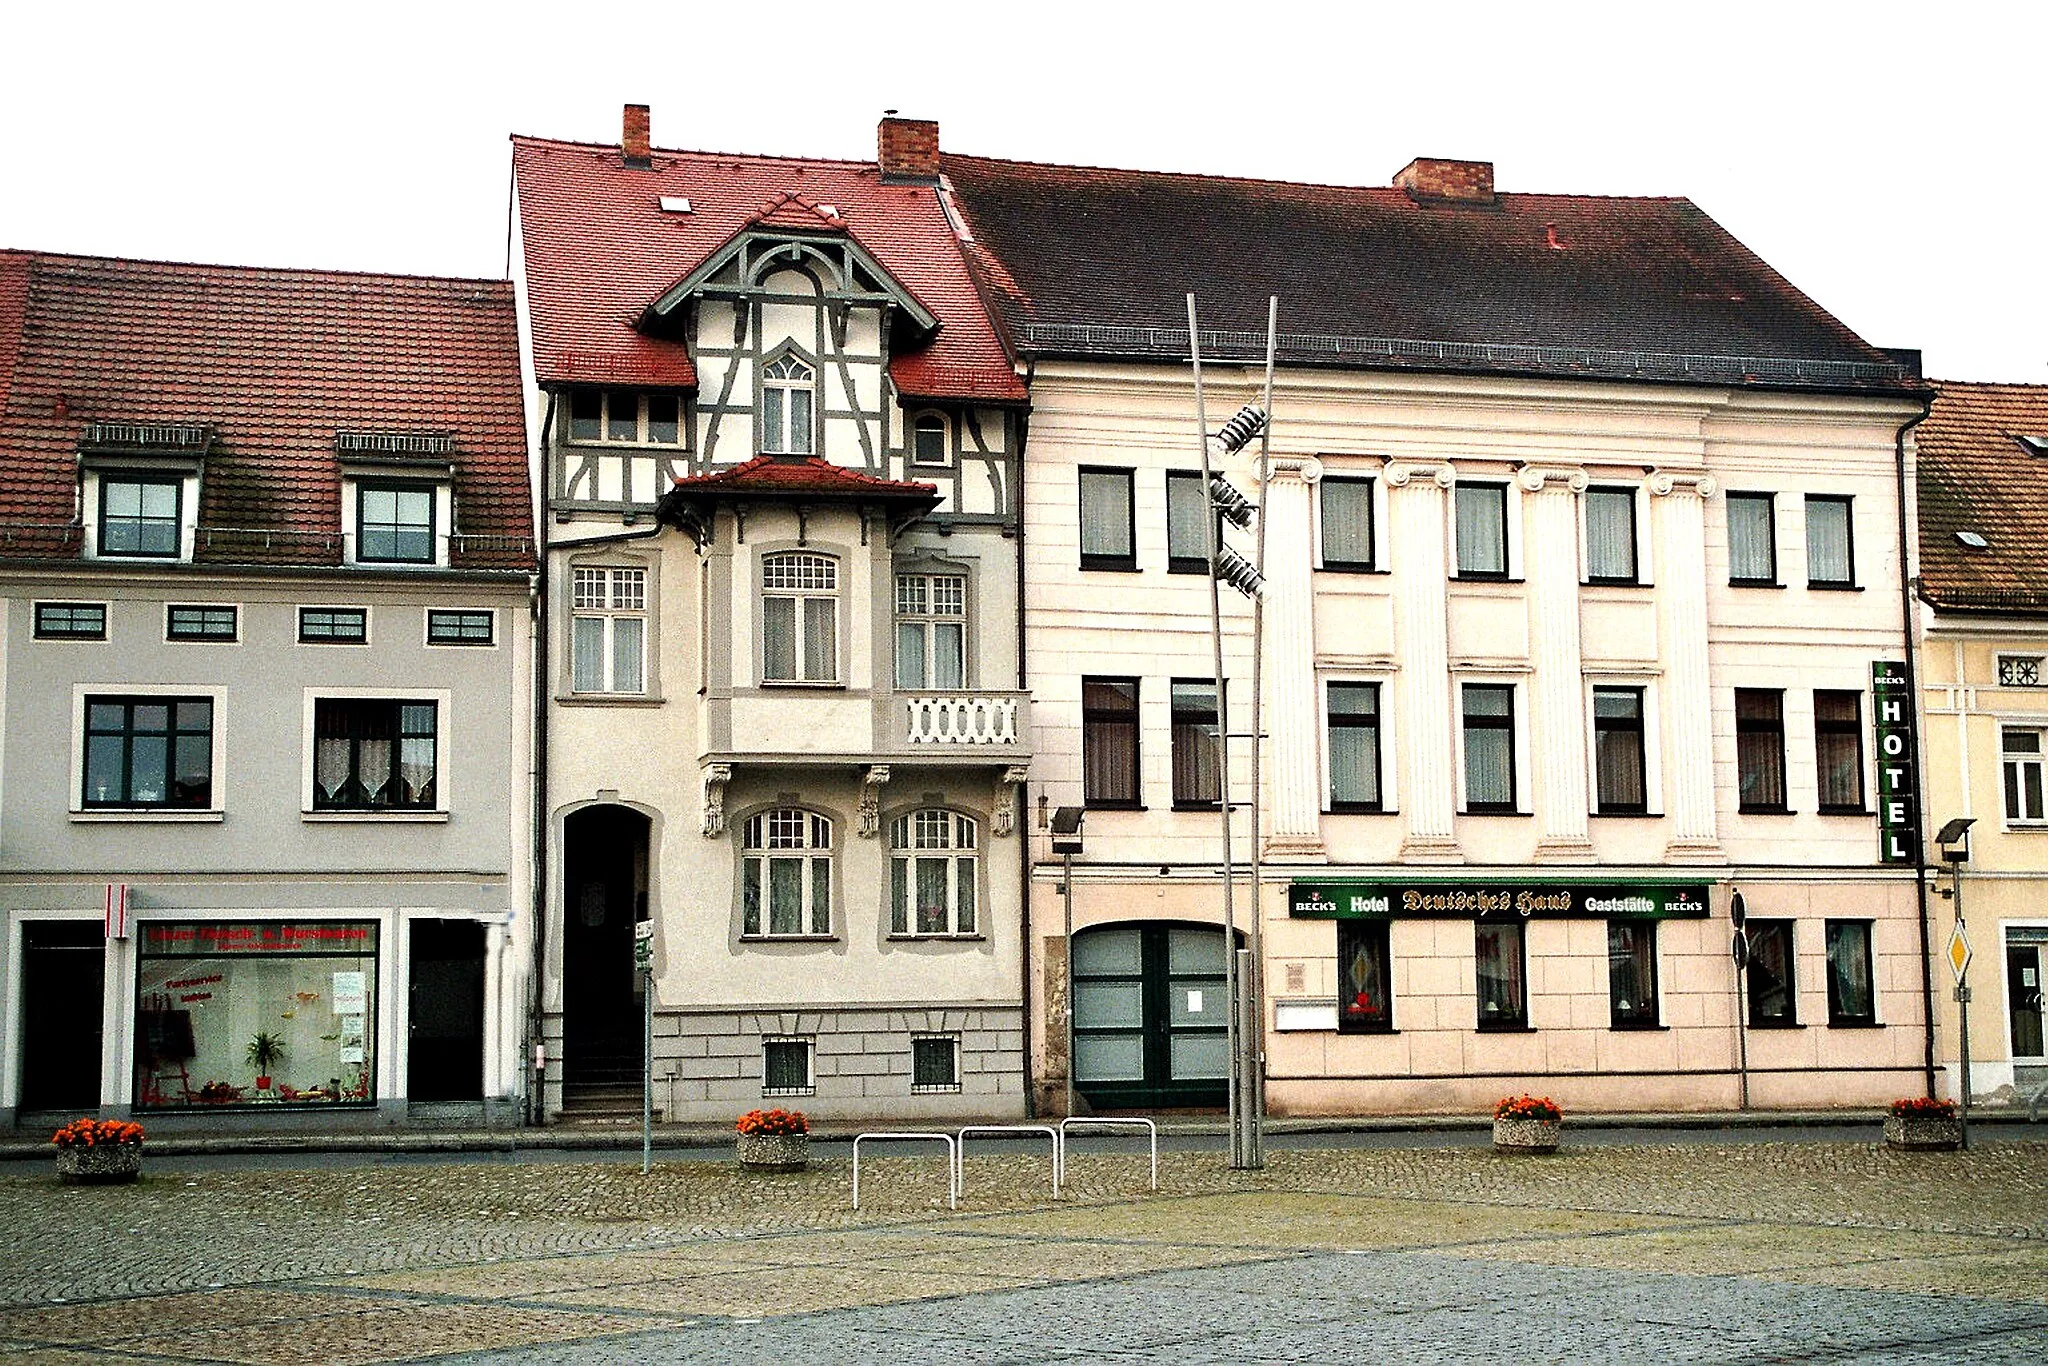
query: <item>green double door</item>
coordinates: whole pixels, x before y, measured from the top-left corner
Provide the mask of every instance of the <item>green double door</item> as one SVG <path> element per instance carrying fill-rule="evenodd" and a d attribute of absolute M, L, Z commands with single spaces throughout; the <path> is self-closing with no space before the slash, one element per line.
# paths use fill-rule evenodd
<path fill-rule="evenodd" d="M 1220 929 L 1190 924 L 1161 923 L 1105 926 L 1077 933 L 1073 942 L 1074 1000 L 1074 1072 L 1076 1089 L 1095 1107 L 1109 1109 L 1218 1107 L 1226 1104 L 1228 1069 L 1225 938 Z"/>

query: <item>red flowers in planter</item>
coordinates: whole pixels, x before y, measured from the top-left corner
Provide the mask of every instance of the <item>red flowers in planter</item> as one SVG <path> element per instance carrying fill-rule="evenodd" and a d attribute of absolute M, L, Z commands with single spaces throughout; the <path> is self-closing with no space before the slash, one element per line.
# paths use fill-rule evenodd
<path fill-rule="evenodd" d="M 1529 1120 L 1559 1122 L 1562 1117 L 1561 1108 L 1547 1097 L 1540 1098 L 1526 1095 L 1516 1097 L 1503 1097 L 1495 1104 L 1494 1115 L 1495 1120 L 1525 1121 Z"/>
<path fill-rule="evenodd" d="M 791 1111 L 777 1108 L 765 1111 L 757 1109 L 740 1116 L 736 1123 L 736 1129 L 740 1134 L 766 1136 L 787 1136 L 806 1135 L 809 1130 L 808 1122 L 802 1111 Z"/>
<path fill-rule="evenodd" d="M 58 1129 L 53 1136 L 52 1144 L 60 1148 L 89 1148 L 133 1145 L 140 1146 L 144 1140 L 144 1131 L 141 1124 L 128 1121 L 95 1119 L 82 1117 Z"/>
<path fill-rule="evenodd" d="M 1957 1106 L 1953 1100 L 1928 1098 L 1898 1098 L 1889 1105 L 1891 1117 L 1902 1119 L 1954 1120 L 1957 1116 Z"/>

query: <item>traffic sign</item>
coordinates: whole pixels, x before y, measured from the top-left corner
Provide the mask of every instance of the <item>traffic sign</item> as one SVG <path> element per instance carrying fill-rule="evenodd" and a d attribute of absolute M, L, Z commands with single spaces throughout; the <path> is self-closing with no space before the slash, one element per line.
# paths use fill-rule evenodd
<path fill-rule="evenodd" d="M 1739 970 L 1747 967 L 1750 956 L 1750 941 L 1746 932 L 1738 928 L 1734 933 L 1732 943 L 1732 954 L 1735 966 Z"/>
<path fill-rule="evenodd" d="M 652 971 L 652 943 L 654 931 L 654 922 L 650 919 L 636 922 L 634 928 L 634 962 L 637 969 L 644 972 Z"/>
<path fill-rule="evenodd" d="M 1956 981 L 1961 984 L 1972 957 L 1972 949 L 1963 925 L 1958 920 L 1947 943 L 1946 955 Z"/>
<path fill-rule="evenodd" d="M 1743 929 L 1746 923 L 1746 901 L 1742 893 L 1738 890 L 1731 894 L 1730 907 L 1731 919 L 1734 926 L 1738 931 Z"/>

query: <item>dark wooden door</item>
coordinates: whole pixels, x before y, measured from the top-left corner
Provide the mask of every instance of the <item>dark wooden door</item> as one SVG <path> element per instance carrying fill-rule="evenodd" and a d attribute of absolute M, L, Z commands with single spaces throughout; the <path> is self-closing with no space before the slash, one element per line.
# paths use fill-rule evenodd
<path fill-rule="evenodd" d="M 483 1093 L 485 926 L 475 921 L 422 919 L 411 921 L 409 1010 L 408 1099 L 429 1101 L 479 1100 Z"/>
<path fill-rule="evenodd" d="M 104 927 L 99 921 L 28 921 L 23 924 L 22 980 L 22 1079 L 19 1108 L 23 1110 L 75 1109 L 89 1112 L 100 1105 L 104 1012 Z"/>

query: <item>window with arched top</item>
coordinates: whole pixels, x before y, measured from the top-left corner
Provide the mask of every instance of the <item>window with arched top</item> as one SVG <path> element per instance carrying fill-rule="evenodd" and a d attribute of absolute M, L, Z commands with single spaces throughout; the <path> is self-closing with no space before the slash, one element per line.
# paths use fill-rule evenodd
<path fill-rule="evenodd" d="M 766 555 L 762 562 L 762 681 L 768 683 L 834 683 L 838 681 L 837 608 L 838 562 L 830 556 L 807 552 L 788 552 Z"/>
<path fill-rule="evenodd" d="M 744 823 L 742 858 L 742 935 L 753 937 L 826 936 L 831 935 L 832 843 L 833 823 L 829 818 L 800 808 L 778 808 L 755 814 Z"/>
<path fill-rule="evenodd" d="M 977 902 L 977 824 L 972 818 L 942 809 L 925 809 L 904 814 L 891 824 L 891 933 L 898 935 L 972 935 L 978 933 Z"/>
<path fill-rule="evenodd" d="M 760 450 L 765 453 L 810 454 L 813 450 L 813 418 L 815 375 L 811 367 L 793 355 L 785 354 L 763 365 L 760 423 Z"/>
<path fill-rule="evenodd" d="M 940 466 L 947 463 L 948 451 L 948 434 L 946 420 L 937 413 L 926 413 L 918 416 L 912 424 L 911 457 L 913 465 Z"/>

